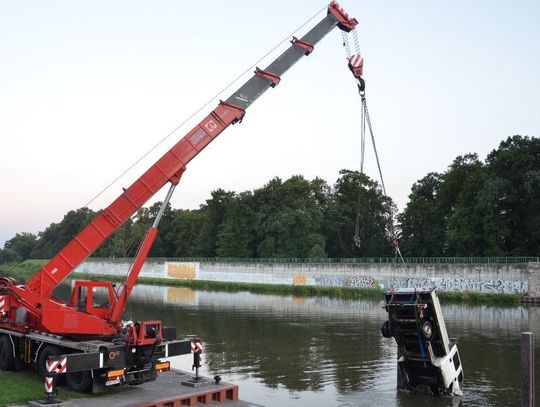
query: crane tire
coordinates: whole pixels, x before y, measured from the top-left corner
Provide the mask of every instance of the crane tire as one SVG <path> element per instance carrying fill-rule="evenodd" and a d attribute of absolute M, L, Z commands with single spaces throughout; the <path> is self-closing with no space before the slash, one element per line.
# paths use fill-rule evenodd
<path fill-rule="evenodd" d="M 92 387 L 93 381 L 92 373 L 89 369 L 88 371 L 76 372 L 71 372 L 73 373 L 67 372 L 65 375 L 65 381 L 67 385 L 71 390 L 79 392 L 83 392 L 87 393 L 92 391 Z"/>
<path fill-rule="evenodd" d="M 11 341 L 8 335 L 4 334 L 0 336 L 0 370 L 9 371 L 14 369 L 15 365 L 15 358 L 13 354 L 13 346 Z"/>

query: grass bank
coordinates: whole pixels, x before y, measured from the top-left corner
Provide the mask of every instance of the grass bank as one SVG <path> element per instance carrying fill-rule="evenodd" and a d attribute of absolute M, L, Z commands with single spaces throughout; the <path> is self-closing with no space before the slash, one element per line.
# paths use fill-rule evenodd
<path fill-rule="evenodd" d="M 48 260 L 44 259 L 32 259 L 17 263 L 8 263 L 0 264 L 0 276 L 5 275 L 14 277 L 21 282 L 24 282 L 33 276 L 39 269 L 45 265 Z"/>
<path fill-rule="evenodd" d="M 311 296 L 324 296 L 347 299 L 382 299 L 383 290 L 375 288 L 330 287 L 314 286 L 285 285 L 208 281 L 194 280 L 177 280 L 139 277 L 138 282 L 146 284 L 157 285 L 182 286 L 203 290 L 235 292 L 246 291 L 254 293 L 260 293 L 282 295 Z M 437 291 L 442 303 L 462 303 L 475 305 L 508 306 L 520 305 L 521 295 L 515 294 L 464 292 L 455 292 Z M 47 260 L 27 260 L 17 264 L 6 264 L 0 265 L 0 275 L 12 275 L 21 281 L 29 278 L 45 264 Z M 104 279 L 115 281 L 119 281 L 123 279 L 117 276 L 77 274 L 72 277 L 81 278 Z"/>
<path fill-rule="evenodd" d="M 41 381 L 36 373 L 32 371 L 10 372 L 0 371 L 0 406 L 6 406 L 11 404 L 27 402 L 27 401 L 43 399 L 45 395 L 43 381 Z M 60 387 L 59 397 L 63 400 L 77 398 L 91 397 L 93 395 L 74 392 Z"/>
<path fill-rule="evenodd" d="M 228 282 L 197 280 L 177 280 L 157 278 L 150 278 L 140 277 L 137 281 L 142 284 L 191 287 L 189 288 L 212 291 L 222 291 L 231 292 L 248 291 L 252 293 L 283 295 L 308 296 L 322 296 L 335 297 L 347 299 L 382 299 L 383 289 L 376 288 L 325 287 L 317 286 L 284 285 L 250 283 Z M 97 280 L 122 281 L 122 277 L 116 276 L 92 274 L 78 274 L 78 277 L 83 277 Z"/>
<path fill-rule="evenodd" d="M 484 304 L 482 305 L 503 306 L 515 306 L 520 304 L 521 300 L 521 295 L 517 294 L 489 293 L 483 293 L 467 291 L 463 292 L 445 291 L 437 291 L 439 297 L 442 303 L 463 303 L 475 305 Z"/>

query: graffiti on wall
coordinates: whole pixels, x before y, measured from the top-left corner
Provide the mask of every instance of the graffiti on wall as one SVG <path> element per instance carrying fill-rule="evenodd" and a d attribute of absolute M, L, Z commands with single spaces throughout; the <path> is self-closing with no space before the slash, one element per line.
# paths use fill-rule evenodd
<path fill-rule="evenodd" d="M 387 280 L 385 286 L 387 288 L 407 288 L 434 287 L 446 291 L 472 291 L 486 293 L 526 294 L 528 290 L 527 281 L 517 280 L 483 280 L 460 278 L 451 278 L 443 277 L 441 278 L 395 278 Z"/>
<path fill-rule="evenodd" d="M 315 278 L 316 285 L 323 286 L 347 287 L 364 288 L 372 288 L 377 286 L 376 282 L 374 278 L 369 276 L 362 276 L 340 277 L 328 276 L 330 277 L 325 277 Z"/>
<path fill-rule="evenodd" d="M 197 279 L 198 269 L 198 263 L 193 263 L 171 262 L 166 262 L 164 266 L 166 271 L 167 278 L 177 279 L 190 280 Z"/>
<path fill-rule="evenodd" d="M 306 285 L 307 283 L 307 276 L 299 274 L 295 274 L 293 277 L 293 285 Z"/>

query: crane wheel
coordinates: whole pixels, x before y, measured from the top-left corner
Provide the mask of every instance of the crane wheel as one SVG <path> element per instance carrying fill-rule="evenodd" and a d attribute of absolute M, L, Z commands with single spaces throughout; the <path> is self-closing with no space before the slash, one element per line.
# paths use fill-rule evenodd
<path fill-rule="evenodd" d="M 71 390 L 79 392 L 91 392 L 92 390 L 93 377 L 92 376 L 91 371 L 84 371 L 80 372 L 75 372 L 69 373 L 68 371 L 65 375 L 65 380 L 67 385 Z"/>
<path fill-rule="evenodd" d="M 15 366 L 15 358 L 13 354 L 13 346 L 11 341 L 8 335 L 0 335 L 0 370 L 4 370 L 6 371 L 13 370 Z"/>

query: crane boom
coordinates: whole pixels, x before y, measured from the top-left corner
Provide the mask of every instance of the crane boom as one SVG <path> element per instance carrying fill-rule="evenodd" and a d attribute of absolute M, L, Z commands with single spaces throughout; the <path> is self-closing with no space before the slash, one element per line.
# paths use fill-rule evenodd
<path fill-rule="evenodd" d="M 29 280 L 26 286 L 14 286 L 13 290 L 21 303 L 40 319 L 42 327 L 52 332 L 66 328 L 59 319 L 45 316 L 43 303 L 50 299 L 55 288 L 65 279 L 112 234 L 167 183 L 177 184 L 188 163 L 211 142 L 229 126 L 242 120 L 248 107 L 269 88 L 274 87 L 279 83 L 282 75 L 305 55 L 309 55 L 320 40 L 336 27 L 348 32 L 358 24 L 357 20 L 350 16 L 333 0 L 328 7 L 327 15 L 314 27 L 300 39 L 294 37 L 291 41 L 292 45 L 264 69 L 257 68 L 254 75 L 225 101 L 220 101 L 218 106 L 203 119 L 130 186 L 92 221 Z M 90 328 L 93 332 L 96 328 L 84 327 L 82 323 L 68 325 L 71 332 L 83 333 Z M 109 332 L 113 329 L 110 321 L 103 320 L 101 328 L 103 333 Z M 134 284 L 139 271 L 136 275 L 129 278 L 130 284 Z M 53 309 L 61 309 L 55 303 Z"/>

